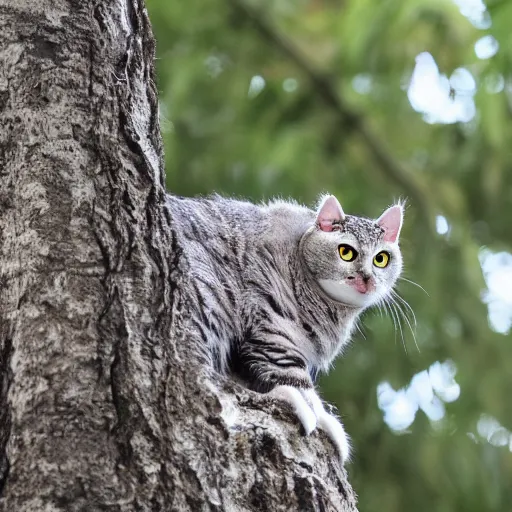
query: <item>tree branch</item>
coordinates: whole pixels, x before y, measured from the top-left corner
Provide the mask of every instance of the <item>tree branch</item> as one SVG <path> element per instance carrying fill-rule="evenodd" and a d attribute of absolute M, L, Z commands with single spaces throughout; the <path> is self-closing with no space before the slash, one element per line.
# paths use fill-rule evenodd
<path fill-rule="evenodd" d="M 328 78 L 315 69 L 292 43 L 281 35 L 275 30 L 262 12 L 250 6 L 243 0 L 229 0 L 235 10 L 241 13 L 252 22 L 255 27 L 268 42 L 272 44 L 286 57 L 295 64 L 308 79 L 313 90 L 323 102 L 335 112 L 341 125 L 348 127 L 360 137 L 377 166 L 385 175 L 396 183 L 414 203 L 420 211 L 426 225 L 431 226 L 430 207 L 426 198 L 425 192 L 420 184 L 387 150 L 384 144 L 369 128 L 365 118 L 362 114 L 352 110 L 343 97 L 336 93 Z"/>

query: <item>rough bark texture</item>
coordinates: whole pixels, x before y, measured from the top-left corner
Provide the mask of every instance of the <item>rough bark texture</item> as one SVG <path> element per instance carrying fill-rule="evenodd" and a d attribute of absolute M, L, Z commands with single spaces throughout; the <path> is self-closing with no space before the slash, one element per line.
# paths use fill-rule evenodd
<path fill-rule="evenodd" d="M 212 375 L 196 361 L 194 347 L 203 341 L 187 329 L 187 269 L 171 220 L 162 207 L 164 196 L 162 155 L 153 72 L 154 44 L 143 3 L 133 0 L 104 1 L 80 0 L 0 0 L 0 511 L 22 511 L 297 510 L 356 510 L 354 496 L 329 441 L 322 433 L 303 438 L 293 415 L 280 405 Z"/>

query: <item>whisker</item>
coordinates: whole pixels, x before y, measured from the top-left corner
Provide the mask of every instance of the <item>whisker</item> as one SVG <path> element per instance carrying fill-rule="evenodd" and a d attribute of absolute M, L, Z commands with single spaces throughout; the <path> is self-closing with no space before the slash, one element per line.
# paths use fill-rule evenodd
<path fill-rule="evenodd" d="M 414 342 L 417 349 L 420 354 L 420 350 L 418 345 L 417 342 L 414 330 L 408 317 L 403 310 L 399 303 L 392 299 L 393 302 L 396 307 L 408 325 L 409 328 L 413 337 Z M 409 308 L 412 312 L 412 308 L 407 304 L 405 300 L 401 298 L 397 293 L 396 295 L 397 297 L 401 299 L 404 303 L 406 303 Z M 416 324 L 416 320 L 414 315 L 415 326 Z"/>
<path fill-rule="evenodd" d="M 355 326 L 365 341 L 367 339 L 358 321 L 356 321 Z"/>
<path fill-rule="evenodd" d="M 386 313 L 389 313 L 389 309 L 387 303 L 385 299 L 378 303 L 381 304 L 383 308 Z M 395 346 L 396 344 L 396 326 L 394 322 L 394 318 L 392 316 L 394 330 L 395 340 Z M 388 315 L 391 316 L 391 314 Z"/>
<path fill-rule="evenodd" d="M 392 297 L 390 297 L 390 303 L 389 303 L 394 312 L 396 316 L 402 342 L 406 355 L 408 355 L 408 353 L 407 349 L 403 332 L 402 326 L 398 312 L 399 311 L 403 313 L 400 309 L 399 307 L 397 312 L 397 305 L 395 301 L 394 301 Z"/>
<path fill-rule="evenodd" d="M 378 309 L 380 317 L 383 318 L 385 312 L 383 309 L 383 300 L 381 299 L 375 304 Z"/>
<path fill-rule="evenodd" d="M 429 297 L 430 297 L 429 293 L 420 285 L 417 283 L 411 280 L 404 277 L 399 277 L 399 279 L 407 282 L 419 288 Z"/>
<path fill-rule="evenodd" d="M 397 322 L 399 326 L 399 320 L 396 315 L 396 312 L 391 308 L 391 304 L 386 300 L 384 300 L 384 304 L 387 308 L 389 312 L 389 316 L 390 316 L 393 322 L 394 330 L 394 335 L 395 345 L 396 343 L 396 338 L 398 329 L 397 328 Z M 407 350 L 404 346 L 406 352 L 407 354 Z M 402 344 L 403 342 L 403 336 L 402 338 Z"/>
<path fill-rule="evenodd" d="M 402 297 L 395 291 L 391 289 L 391 294 L 403 304 L 411 314 L 414 322 L 415 328 L 417 325 L 417 321 L 416 316 L 412 308 L 406 300 Z"/>

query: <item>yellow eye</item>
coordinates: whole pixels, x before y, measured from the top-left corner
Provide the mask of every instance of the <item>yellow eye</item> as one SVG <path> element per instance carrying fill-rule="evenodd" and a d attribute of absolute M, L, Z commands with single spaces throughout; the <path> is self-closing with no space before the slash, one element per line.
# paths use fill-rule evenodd
<path fill-rule="evenodd" d="M 385 268 L 388 264 L 389 263 L 390 257 L 389 253 L 385 251 L 382 251 L 376 255 L 373 260 L 373 263 L 376 267 L 381 268 Z"/>
<path fill-rule="evenodd" d="M 345 244 L 343 244 L 339 246 L 339 253 L 342 260 L 349 262 L 353 261 L 357 256 L 357 251 L 350 246 Z"/>

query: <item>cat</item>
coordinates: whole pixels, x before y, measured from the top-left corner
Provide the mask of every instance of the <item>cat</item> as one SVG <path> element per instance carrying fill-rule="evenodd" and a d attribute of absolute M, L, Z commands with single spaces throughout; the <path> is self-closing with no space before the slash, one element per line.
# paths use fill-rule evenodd
<path fill-rule="evenodd" d="M 346 214 L 335 196 L 324 195 L 315 211 L 291 201 L 276 200 L 262 205 L 215 196 L 208 198 L 192 199 L 170 196 L 168 202 L 189 266 L 194 295 L 192 325 L 207 343 L 207 356 L 217 371 L 223 373 L 236 372 L 250 388 L 287 402 L 300 420 L 307 436 L 318 427 L 327 433 L 336 446 L 343 463 L 350 458 L 350 444 L 342 424 L 325 410 L 314 386 L 317 374 L 328 370 L 333 360 L 348 342 L 358 317 L 363 310 L 384 300 L 391 292 L 401 272 L 402 259 L 398 241 L 403 219 L 403 205 L 392 205 L 376 221 Z"/>

